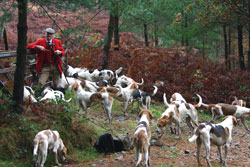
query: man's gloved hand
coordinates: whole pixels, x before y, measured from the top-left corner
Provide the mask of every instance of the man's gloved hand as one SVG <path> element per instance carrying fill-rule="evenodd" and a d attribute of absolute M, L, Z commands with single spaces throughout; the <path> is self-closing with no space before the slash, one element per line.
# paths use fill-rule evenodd
<path fill-rule="evenodd" d="M 58 50 L 57 50 L 54 52 L 56 56 L 57 54 L 58 56 L 62 54 L 62 51 Z"/>

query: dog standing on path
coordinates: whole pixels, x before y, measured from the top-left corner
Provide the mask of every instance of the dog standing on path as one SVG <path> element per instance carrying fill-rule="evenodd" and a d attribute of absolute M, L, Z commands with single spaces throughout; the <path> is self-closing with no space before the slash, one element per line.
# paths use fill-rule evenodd
<path fill-rule="evenodd" d="M 61 139 L 59 134 L 58 131 L 52 131 L 48 129 L 49 130 L 44 130 L 40 132 L 35 136 L 34 141 L 33 158 L 34 166 L 37 167 L 44 167 L 45 162 L 47 157 L 48 151 L 48 150 L 52 150 L 55 158 L 55 163 L 56 165 L 60 165 L 58 161 L 58 152 L 62 152 L 62 160 L 65 161 L 66 157 L 65 158 L 67 150 L 67 149 L 63 143 L 62 139 Z"/>
<path fill-rule="evenodd" d="M 150 147 L 151 133 L 149 125 L 149 121 L 153 118 L 153 116 L 150 110 L 145 110 L 147 109 L 140 111 L 139 115 L 140 119 L 136 128 L 135 127 L 134 140 L 134 145 L 136 157 L 136 165 L 137 167 L 140 163 L 142 159 L 142 155 L 144 152 L 145 159 L 145 163 L 146 167 L 148 167 L 150 164 Z"/>
<path fill-rule="evenodd" d="M 195 131 L 195 134 L 189 139 L 189 143 L 190 142 L 196 141 L 197 149 L 197 161 L 199 166 L 201 165 L 199 157 L 200 155 L 200 149 L 202 144 L 204 144 L 206 152 L 206 160 L 209 167 L 211 167 L 212 166 L 209 160 L 210 152 L 210 143 L 215 144 L 218 148 L 219 153 L 220 157 L 220 162 L 225 164 L 224 165 L 226 166 L 227 156 L 230 145 L 232 138 L 232 132 L 233 126 L 237 126 L 237 121 L 235 117 L 233 116 L 228 116 L 224 118 L 224 121 L 218 124 L 206 123 L 201 123 Z M 221 146 L 222 146 L 225 145 L 225 155 L 224 160 L 223 162 L 222 155 L 222 151 Z"/>

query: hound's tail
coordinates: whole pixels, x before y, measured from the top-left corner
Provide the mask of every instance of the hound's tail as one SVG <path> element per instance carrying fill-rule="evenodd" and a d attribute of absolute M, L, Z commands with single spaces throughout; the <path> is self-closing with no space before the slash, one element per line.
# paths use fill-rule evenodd
<path fill-rule="evenodd" d="M 195 108 L 200 108 L 201 107 L 203 103 L 202 104 L 202 99 L 200 95 L 199 94 L 195 94 L 198 96 L 199 100 L 198 104 L 194 105 Z"/>
<path fill-rule="evenodd" d="M 166 97 L 166 93 L 164 93 L 163 98 L 164 103 L 167 108 L 169 107 L 169 103 L 167 101 Z"/>
<path fill-rule="evenodd" d="M 194 135 L 190 138 L 189 139 L 188 141 L 191 142 L 197 141 L 195 140 L 200 136 L 201 132 L 201 130 L 206 126 L 202 124 L 200 124 L 195 131 Z"/>
<path fill-rule="evenodd" d="M 69 102 L 73 99 L 72 98 L 68 98 L 70 99 L 65 100 L 65 102 Z"/>
<path fill-rule="evenodd" d="M 140 86 L 142 86 L 144 82 L 143 78 L 142 77 L 142 82 L 140 83 L 136 83 Z"/>
<path fill-rule="evenodd" d="M 157 86 L 153 86 L 154 88 L 154 90 L 152 94 L 150 95 L 153 96 L 157 93 L 158 89 L 158 87 Z"/>
<path fill-rule="evenodd" d="M 195 140 L 199 137 L 195 134 L 190 138 L 188 138 L 190 139 L 187 141 L 192 142 L 197 141 Z"/>

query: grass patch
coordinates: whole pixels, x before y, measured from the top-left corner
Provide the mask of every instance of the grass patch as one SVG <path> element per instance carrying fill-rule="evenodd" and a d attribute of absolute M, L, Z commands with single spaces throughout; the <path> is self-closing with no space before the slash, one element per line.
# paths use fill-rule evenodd
<path fill-rule="evenodd" d="M 162 149 L 163 151 L 167 151 L 171 152 L 176 151 L 176 149 L 169 147 L 163 147 Z"/>
<path fill-rule="evenodd" d="M 179 156 L 179 154 L 177 153 L 171 153 L 170 156 L 172 158 Z"/>
<path fill-rule="evenodd" d="M 73 152 L 70 157 L 79 162 L 83 162 L 97 160 L 101 154 L 96 151 L 94 147 L 90 147 L 84 150 L 74 149 Z"/>
<path fill-rule="evenodd" d="M 168 165 L 164 164 L 165 165 L 157 165 L 154 167 L 174 167 L 174 165 L 172 164 Z"/>
<path fill-rule="evenodd" d="M 211 120 L 212 118 L 211 114 L 209 114 L 202 112 L 199 111 L 198 114 L 199 122 L 207 122 Z"/>
<path fill-rule="evenodd" d="M 151 105 L 151 108 L 150 109 L 155 119 L 156 118 L 160 118 L 162 114 L 166 109 L 165 105 L 164 105 L 160 103 L 158 103 Z"/>

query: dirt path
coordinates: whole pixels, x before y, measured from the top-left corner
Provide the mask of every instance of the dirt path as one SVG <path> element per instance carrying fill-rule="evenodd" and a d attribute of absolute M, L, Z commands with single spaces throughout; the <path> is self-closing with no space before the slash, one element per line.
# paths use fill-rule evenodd
<path fill-rule="evenodd" d="M 185 166 L 190 167 L 197 166 L 196 157 L 196 143 L 188 143 L 188 130 L 185 126 L 181 129 L 184 131 L 181 139 L 177 139 L 175 135 L 171 135 L 169 131 L 165 132 L 164 136 L 159 140 L 163 143 L 163 147 L 155 146 L 151 146 L 151 166 L 162 167 L 172 167 Z M 250 133 L 247 134 L 243 126 L 233 128 L 233 140 L 231 146 L 229 150 L 227 163 L 229 167 L 250 167 Z M 83 167 L 87 166 L 100 167 L 135 167 L 135 159 L 134 150 L 130 151 L 125 151 L 118 153 L 107 155 L 102 154 L 98 160 L 76 164 L 71 164 L 67 167 Z M 216 145 L 211 147 L 211 148 L 210 158 L 211 162 L 214 167 L 222 166 L 219 162 L 219 157 Z M 201 162 L 203 166 L 207 166 L 204 157 L 205 153 L 204 151 L 204 147 L 202 147 L 201 154 Z M 115 121 L 114 127 L 118 127 L 123 123 L 127 121 Z M 153 121 L 153 127 L 151 127 L 152 135 L 154 137 L 158 136 L 154 133 L 155 127 L 155 121 Z M 136 116 L 130 117 L 132 119 L 136 122 Z M 223 149 L 223 156 L 224 154 L 224 147 Z M 133 132 L 133 129 L 130 130 Z"/>

